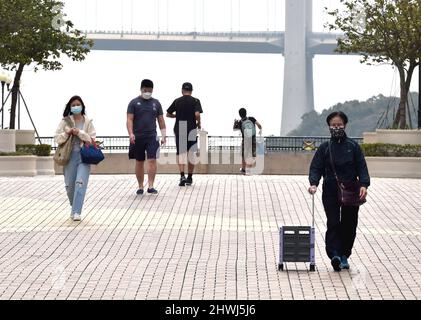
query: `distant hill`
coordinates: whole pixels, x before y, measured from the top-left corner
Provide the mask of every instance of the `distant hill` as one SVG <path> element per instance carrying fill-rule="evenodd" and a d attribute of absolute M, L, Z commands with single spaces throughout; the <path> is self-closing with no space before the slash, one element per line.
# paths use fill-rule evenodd
<path fill-rule="evenodd" d="M 287 136 L 326 136 L 330 135 L 326 122 L 326 118 L 332 111 L 342 111 L 349 117 L 349 122 L 346 129 L 348 136 L 357 137 L 362 137 L 363 132 L 368 132 L 373 131 L 377 128 L 390 128 L 399 103 L 399 97 L 386 97 L 382 95 L 377 95 L 365 101 L 361 101 L 355 100 L 337 104 L 326 110 L 326 109 L 320 114 L 315 111 L 310 112 L 302 116 L 302 121 L 298 128 L 290 132 Z M 413 127 L 417 128 L 418 93 L 412 92 L 410 95 L 409 103 Z"/>

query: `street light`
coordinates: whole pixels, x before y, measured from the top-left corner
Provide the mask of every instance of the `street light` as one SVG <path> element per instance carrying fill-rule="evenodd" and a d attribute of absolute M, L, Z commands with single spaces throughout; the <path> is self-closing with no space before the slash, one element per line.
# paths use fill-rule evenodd
<path fill-rule="evenodd" d="M 4 73 L 1 73 L 0 76 L 1 89 L 2 93 L 1 106 L 1 110 L 0 108 L 1 114 L 1 129 L 5 128 L 4 127 L 4 106 L 5 102 L 4 97 L 4 88 L 6 84 L 8 92 L 10 89 L 10 85 L 12 81 L 12 80 L 9 76 Z"/>

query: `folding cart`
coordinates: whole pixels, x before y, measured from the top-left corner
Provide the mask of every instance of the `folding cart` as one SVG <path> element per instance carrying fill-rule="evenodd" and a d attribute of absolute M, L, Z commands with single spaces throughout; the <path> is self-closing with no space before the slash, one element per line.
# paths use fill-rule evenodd
<path fill-rule="evenodd" d="M 279 234 L 279 257 L 278 270 L 284 270 L 284 262 L 310 262 L 310 271 L 315 271 L 315 239 L 314 216 L 314 195 L 312 195 L 312 226 L 286 226 L 280 227 Z"/>

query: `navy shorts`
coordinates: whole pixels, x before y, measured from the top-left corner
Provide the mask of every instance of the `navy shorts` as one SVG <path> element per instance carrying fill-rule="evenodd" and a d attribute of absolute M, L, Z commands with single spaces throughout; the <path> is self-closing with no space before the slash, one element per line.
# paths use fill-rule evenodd
<path fill-rule="evenodd" d="M 177 155 L 186 153 L 189 151 L 196 152 L 197 150 L 197 136 L 194 141 L 187 140 L 185 137 L 184 139 L 179 137 L 178 135 L 175 136 L 176 146 L 176 153 Z"/>
<path fill-rule="evenodd" d="M 156 136 L 152 136 L 154 137 L 136 137 L 135 142 L 134 155 L 136 160 L 139 161 L 145 161 L 145 152 L 147 155 L 147 159 L 155 159 L 159 158 L 159 141 L 158 141 Z"/>

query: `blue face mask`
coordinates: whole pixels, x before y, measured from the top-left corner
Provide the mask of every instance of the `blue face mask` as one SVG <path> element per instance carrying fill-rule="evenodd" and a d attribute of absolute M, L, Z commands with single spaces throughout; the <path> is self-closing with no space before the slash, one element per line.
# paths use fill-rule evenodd
<path fill-rule="evenodd" d="M 71 109 L 72 114 L 80 114 L 82 111 L 82 106 L 80 105 L 76 106 L 72 106 Z"/>

